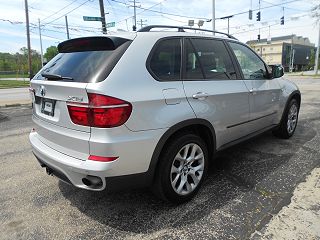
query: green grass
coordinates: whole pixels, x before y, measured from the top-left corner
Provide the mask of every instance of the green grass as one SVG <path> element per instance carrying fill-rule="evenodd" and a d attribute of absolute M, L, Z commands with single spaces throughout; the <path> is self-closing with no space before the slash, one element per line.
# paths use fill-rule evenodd
<path fill-rule="evenodd" d="M 11 80 L 0 80 L 0 89 L 11 88 L 28 87 L 30 83 L 27 79 L 27 81 Z"/>
<path fill-rule="evenodd" d="M 26 78 L 30 77 L 26 74 L 1 74 L 0 76 L 0 80 L 2 78 Z"/>

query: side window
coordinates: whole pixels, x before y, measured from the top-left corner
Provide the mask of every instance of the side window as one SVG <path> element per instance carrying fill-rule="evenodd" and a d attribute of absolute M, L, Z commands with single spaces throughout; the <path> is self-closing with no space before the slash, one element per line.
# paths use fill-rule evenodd
<path fill-rule="evenodd" d="M 162 40 L 157 46 L 155 51 L 154 51 L 150 60 L 150 69 L 155 76 L 160 80 L 167 81 L 171 81 L 180 80 L 181 58 L 181 43 L 180 39 L 168 39 L 166 40 Z"/>
<path fill-rule="evenodd" d="M 241 44 L 236 43 L 232 42 L 228 42 L 235 54 L 240 66 L 244 76 L 244 79 L 267 79 L 267 73 L 265 65 L 261 59 L 249 48 Z"/>
<path fill-rule="evenodd" d="M 189 79 L 202 79 L 202 78 L 210 80 L 210 79 L 217 80 L 236 79 L 236 73 L 230 57 L 224 44 L 222 41 L 211 39 L 191 39 L 187 41 L 186 50 L 187 48 L 187 55 L 186 78 Z"/>
<path fill-rule="evenodd" d="M 187 39 L 185 43 L 186 49 L 186 68 L 185 79 L 195 79 L 199 80 L 204 79 L 204 77 L 200 62 L 199 57 L 191 43 L 190 40 Z"/>

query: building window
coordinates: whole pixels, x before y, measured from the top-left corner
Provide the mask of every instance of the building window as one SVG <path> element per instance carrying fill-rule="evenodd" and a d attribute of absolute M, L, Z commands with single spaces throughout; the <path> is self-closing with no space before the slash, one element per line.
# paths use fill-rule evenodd
<path fill-rule="evenodd" d="M 273 47 L 270 47 L 271 52 L 273 49 Z"/>
<path fill-rule="evenodd" d="M 263 51 L 265 51 L 265 48 L 263 48 Z"/>
<path fill-rule="evenodd" d="M 257 52 L 261 51 L 259 50 L 261 49 L 257 49 Z"/>

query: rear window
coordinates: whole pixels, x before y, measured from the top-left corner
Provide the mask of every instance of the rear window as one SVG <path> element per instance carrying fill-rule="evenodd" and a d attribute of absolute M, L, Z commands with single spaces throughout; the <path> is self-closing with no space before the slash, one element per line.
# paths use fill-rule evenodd
<path fill-rule="evenodd" d="M 57 81 L 82 82 L 86 83 L 93 82 L 98 82 L 102 81 L 107 77 L 132 41 L 127 39 L 119 38 L 109 38 L 103 37 L 97 38 L 76 39 L 70 40 L 63 43 L 59 44 L 58 48 L 60 53 L 44 66 L 42 70 L 36 75 L 34 79 L 41 80 Z M 52 76 L 59 76 L 62 78 L 54 77 L 49 77 Z"/>

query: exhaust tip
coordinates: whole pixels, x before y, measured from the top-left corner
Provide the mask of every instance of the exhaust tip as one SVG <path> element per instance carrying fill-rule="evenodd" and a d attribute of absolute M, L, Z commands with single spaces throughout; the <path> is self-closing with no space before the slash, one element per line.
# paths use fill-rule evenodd
<path fill-rule="evenodd" d="M 46 172 L 48 175 L 52 175 L 53 174 L 53 170 L 51 168 L 47 167 L 46 168 Z"/>
<path fill-rule="evenodd" d="M 86 177 L 82 179 L 82 183 L 87 186 L 93 188 L 98 188 L 102 187 L 103 184 L 101 178 L 99 177 L 88 175 Z"/>

